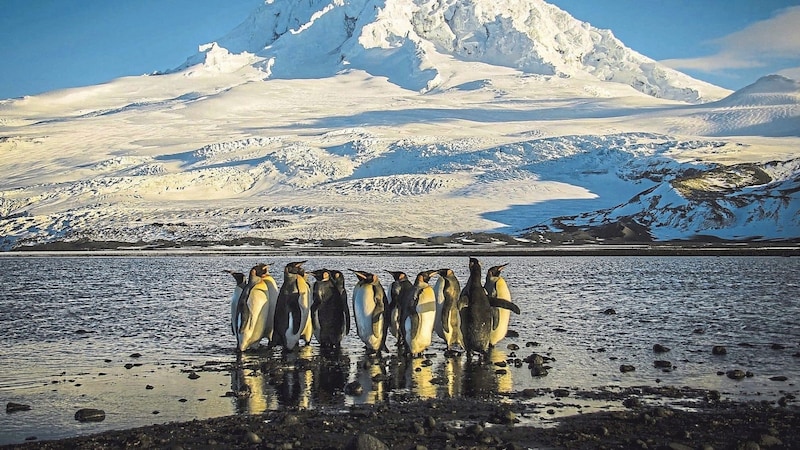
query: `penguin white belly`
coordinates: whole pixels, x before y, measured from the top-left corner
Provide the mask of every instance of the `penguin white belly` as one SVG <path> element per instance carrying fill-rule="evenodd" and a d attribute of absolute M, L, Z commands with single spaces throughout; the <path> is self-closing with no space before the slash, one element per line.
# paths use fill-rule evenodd
<path fill-rule="evenodd" d="M 452 308 L 448 311 L 443 311 L 442 321 L 447 321 L 448 325 L 449 331 L 443 330 L 443 337 L 448 346 L 448 348 L 454 344 L 462 344 L 458 338 L 460 335 L 460 316 L 458 311 L 456 308 Z M 452 324 L 454 323 L 458 324 L 455 326 Z"/>
<path fill-rule="evenodd" d="M 442 323 L 442 313 L 444 301 L 444 290 L 445 280 L 440 276 L 433 288 L 435 300 L 436 310 L 434 326 L 434 329 L 439 338 L 446 339 Z"/>
<path fill-rule="evenodd" d="M 264 319 L 266 312 L 268 301 L 266 293 L 266 287 L 263 283 L 259 283 L 251 289 L 247 300 L 247 304 L 250 314 L 246 319 L 240 331 L 239 342 L 239 350 L 244 351 L 261 340 L 264 335 L 265 326 L 266 326 Z"/>
<path fill-rule="evenodd" d="M 372 286 L 368 286 L 364 288 L 359 288 L 355 290 L 353 295 L 354 311 L 359 338 L 370 348 L 375 349 L 379 348 L 381 341 L 380 337 L 373 334 L 373 314 L 376 308 L 376 303 Z"/>
<path fill-rule="evenodd" d="M 409 348 L 412 354 L 419 354 L 426 350 L 431 344 L 434 326 L 436 319 L 436 309 L 434 292 L 432 288 L 428 287 L 419 294 L 419 298 L 416 309 L 416 314 L 418 318 L 418 325 L 416 330 L 411 331 L 412 325 L 410 319 L 407 320 L 406 330 L 407 334 L 410 338 Z"/>
<path fill-rule="evenodd" d="M 313 332 L 313 324 L 310 318 L 310 313 L 311 293 L 308 284 L 304 282 L 298 283 L 300 291 L 300 296 L 299 301 L 301 312 L 301 326 L 300 337 L 304 340 L 306 344 L 310 343 Z"/>
<path fill-rule="evenodd" d="M 490 336 L 490 344 L 494 346 L 505 337 L 508 331 L 508 327 L 510 320 L 511 311 L 507 309 L 494 307 L 493 309 L 498 313 L 498 321 L 497 325 L 493 327 Z M 495 285 L 496 297 L 511 302 L 511 297 L 510 292 L 506 283 L 501 277 Z"/>
<path fill-rule="evenodd" d="M 262 277 L 267 289 L 268 304 L 265 312 L 264 321 L 265 325 L 263 337 L 271 341 L 273 340 L 274 319 L 277 300 L 279 293 L 279 289 L 277 284 L 273 277 L 266 275 L 268 276 Z"/>
<path fill-rule="evenodd" d="M 238 302 L 240 297 L 243 290 L 241 287 L 237 286 L 234 290 L 231 300 L 231 331 L 235 337 L 238 333 L 239 324 L 238 319 Z"/>

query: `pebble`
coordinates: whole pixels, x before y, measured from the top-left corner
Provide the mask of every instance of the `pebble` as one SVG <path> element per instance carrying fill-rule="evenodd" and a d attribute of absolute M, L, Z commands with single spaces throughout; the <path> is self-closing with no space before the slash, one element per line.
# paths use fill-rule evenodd
<path fill-rule="evenodd" d="M 21 404 L 12 402 L 8 402 L 6 406 L 6 413 L 10 413 L 22 411 L 26 411 L 31 410 L 31 406 L 26 404 Z"/>
<path fill-rule="evenodd" d="M 366 433 L 362 433 L 354 437 L 347 446 L 346 449 L 351 450 L 388 450 L 389 446 L 375 436 Z"/>
<path fill-rule="evenodd" d="M 665 353 L 670 351 L 671 349 L 661 344 L 655 344 L 653 347 L 653 351 L 656 353 Z"/>
<path fill-rule="evenodd" d="M 560 398 L 567 397 L 570 395 L 570 391 L 566 389 L 557 389 L 553 390 L 553 395 Z"/>
<path fill-rule="evenodd" d="M 248 431 L 246 434 L 246 438 L 247 442 L 254 444 L 259 444 L 262 442 L 262 438 L 258 435 L 252 431 Z"/>
<path fill-rule="evenodd" d="M 76 421 L 83 422 L 99 422 L 105 420 L 105 413 L 103 410 L 91 408 L 84 408 L 77 410 L 74 417 Z"/>
<path fill-rule="evenodd" d="M 603 314 L 608 315 L 615 315 L 616 313 L 615 309 L 611 308 L 607 308 L 607 309 L 603 311 Z"/>
<path fill-rule="evenodd" d="M 726 376 L 731 379 L 738 380 L 740 380 L 746 377 L 746 372 L 742 370 L 738 369 L 733 369 L 735 370 L 730 370 L 726 372 Z"/>
<path fill-rule="evenodd" d="M 672 363 L 670 361 L 662 360 L 657 360 L 653 362 L 654 367 L 658 368 L 669 369 L 673 367 Z"/>
<path fill-rule="evenodd" d="M 772 381 L 787 381 L 788 378 L 785 376 L 774 376 L 769 378 Z"/>
<path fill-rule="evenodd" d="M 712 354 L 715 355 L 723 355 L 727 354 L 727 350 L 725 346 L 717 345 L 712 347 Z"/>
<path fill-rule="evenodd" d="M 631 372 L 636 370 L 634 366 L 632 365 L 624 364 L 620 366 L 620 372 L 624 373 Z"/>

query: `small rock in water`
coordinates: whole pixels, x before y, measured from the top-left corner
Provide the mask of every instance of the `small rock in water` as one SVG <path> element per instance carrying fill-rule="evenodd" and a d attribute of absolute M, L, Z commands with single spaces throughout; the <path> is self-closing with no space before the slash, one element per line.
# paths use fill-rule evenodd
<path fill-rule="evenodd" d="M 603 311 L 603 314 L 608 315 L 615 315 L 616 313 L 615 309 L 611 308 L 607 308 L 607 309 Z"/>
<path fill-rule="evenodd" d="M 148 390 L 153 390 L 154 388 L 154 386 L 148 384 L 148 385 L 145 386 L 145 389 Z"/>
<path fill-rule="evenodd" d="M 22 411 L 26 411 L 31 410 L 31 406 L 29 405 L 16 403 L 12 402 L 8 402 L 6 406 L 6 412 L 9 413 L 17 412 Z"/>
<path fill-rule="evenodd" d="M 788 378 L 785 376 L 774 376 L 769 378 L 772 381 L 787 381 Z"/>
<path fill-rule="evenodd" d="M 553 395 L 560 398 L 567 397 L 570 395 L 570 390 L 560 388 L 558 389 L 553 390 Z"/>
<path fill-rule="evenodd" d="M 544 366 L 538 365 L 533 365 L 535 366 L 531 367 L 531 372 L 532 376 L 537 377 L 549 375 L 547 370 Z"/>
<path fill-rule="evenodd" d="M 662 360 L 655 360 L 653 364 L 655 368 L 669 369 L 673 367 L 672 363 L 670 361 Z"/>
<path fill-rule="evenodd" d="M 631 372 L 636 370 L 634 366 L 632 365 L 624 364 L 620 366 L 620 372 L 624 373 Z"/>
<path fill-rule="evenodd" d="M 712 347 L 712 354 L 715 355 L 723 355 L 727 354 L 727 350 L 725 346 L 717 345 Z"/>
<path fill-rule="evenodd" d="M 189 373 L 188 378 L 192 380 L 194 380 L 200 378 L 200 376 L 195 372 L 193 371 Z"/>
<path fill-rule="evenodd" d="M 506 338 L 517 338 L 519 337 L 519 333 L 516 331 L 512 330 L 508 330 L 506 334 Z"/>
<path fill-rule="evenodd" d="M 142 355 L 139 353 L 132 353 L 132 354 L 128 356 L 131 358 L 140 358 Z"/>
<path fill-rule="evenodd" d="M 519 346 L 517 344 L 511 343 L 507 345 L 507 349 L 512 350 L 512 351 L 519 350 Z"/>
<path fill-rule="evenodd" d="M 670 348 L 664 346 L 660 344 L 655 344 L 653 347 L 653 351 L 656 353 L 665 353 L 670 351 Z"/>
<path fill-rule="evenodd" d="M 103 410 L 91 408 L 84 408 L 78 410 L 75 414 L 75 420 L 82 422 L 99 422 L 105 420 L 105 413 Z"/>
<path fill-rule="evenodd" d="M 745 371 L 738 369 L 734 369 L 736 370 L 730 370 L 726 372 L 726 376 L 731 379 L 737 380 L 741 380 L 747 376 Z"/>
<path fill-rule="evenodd" d="M 698 329 L 693 330 L 693 334 L 704 334 L 705 332 L 705 330 L 701 328 L 696 328 Z"/>
<path fill-rule="evenodd" d="M 771 344 L 771 349 L 776 350 L 784 350 L 786 347 L 784 345 L 776 343 L 772 343 L 774 344 Z"/>

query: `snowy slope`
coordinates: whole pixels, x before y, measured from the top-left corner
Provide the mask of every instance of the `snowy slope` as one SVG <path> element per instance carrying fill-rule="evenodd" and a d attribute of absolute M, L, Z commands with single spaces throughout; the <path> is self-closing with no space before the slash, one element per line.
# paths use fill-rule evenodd
<path fill-rule="evenodd" d="M 701 235 L 735 239 L 783 239 L 800 237 L 797 209 L 798 135 L 797 82 L 771 76 L 720 101 L 696 104 L 725 92 L 671 72 L 635 87 L 609 78 L 647 77 L 646 63 L 607 33 L 580 22 L 539 0 L 521 2 L 275 1 L 258 8 L 245 23 L 168 74 L 117 79 L 103 85 L 59 91 L 0 103 L 0 249 L 57 241 L 186 242 L 234 242 L 251 239 L 362 239 L 403 235 L 421 237 L 480 231 L 509 233 L 634 222 L 657 240 L 688 239 Z M 594 58 L 563 57 L 603 51 Z M 664 92 L 694 93 L 669 99 Z"/>

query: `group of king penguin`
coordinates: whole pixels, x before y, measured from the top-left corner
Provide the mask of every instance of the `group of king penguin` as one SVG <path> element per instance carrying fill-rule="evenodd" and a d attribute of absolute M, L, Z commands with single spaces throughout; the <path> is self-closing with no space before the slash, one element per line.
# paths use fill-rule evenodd
<path fill-rule="evenodd" d="M 376 274 L 351 269 L 357 280 L 352 292 L 352 310 L 358 336 L 365 345 L 367 354 L 374 355 L 388 350 L 386 340 L 388 334 L 393 334 L 402 353 L 417 357 L 431 345 L 434 333 L 444 340 L 449 354 L 457 354 L 458 346 L 470 356 L 475 353 L 482 357 L 507 334 L 511 311 L 520 315 L 520 309 L 512 302 L 509 288 L 501 273 L 507 264 L 490 267 L 483 281 L 480 262 L 475 258 L 469 258 L 469 278 L 463 289 L 451 268 L 418 272 L 413 281 L 402 271 L 387 271 L 393 278 L 388 295 Z M 313 335 L 321 347 L 331 349 L 339 348 L 342 340 L 350 331 L 350 308 L 344 274 L 339 270 L 320 269 L 309 272 L 315 278 L 313 283 L 302 265 L 307 261 L 287 263 L 283 270 L 283 282 L 279 289 L 266 264 L 257 264 L 247 273 L 228 271 L 236 280 L 236 287 L 231 298 L 231 331 L 236 338 L 237 350 L 243 352 L 267 340 L 270 346 L 280 346 L 286 351 L 292 351 L 300 345 L 309 345 Z M 438 276 L 435 285 L 430 285 L 433 276 Z"/>

